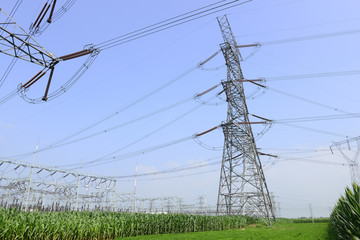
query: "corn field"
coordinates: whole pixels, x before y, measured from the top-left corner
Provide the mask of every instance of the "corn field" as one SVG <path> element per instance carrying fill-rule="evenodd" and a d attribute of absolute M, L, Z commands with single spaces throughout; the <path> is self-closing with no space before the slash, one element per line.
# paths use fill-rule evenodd
<path fill-rule="evenodd" d="M 103 211 L 83 212 L 74 211 L 70 212 L 25 212 L 14 209 L 8 209 L 0 208 L 0 239 L 98 239 L 112 239 L 119 237 L 172 233 L 178 233 L 193 232 L 215 230 L 223 230 L 241 228 L 258 220 L 249 217 L 235 216 L 207 216 L 176 214 L 153 214 L 131 213 L 101 212 Z"/>
<path fill-rule="evenodd" d="M 331 222 L 333 229 L 337 235 L 337 239 L 351 240 L 356 239 L 360 239 L 360 186 L 355 184 L 352 185 L 352 189 L 348 187 L 345 190 L 345 195 L 340 198 L 331 215 Z"/>

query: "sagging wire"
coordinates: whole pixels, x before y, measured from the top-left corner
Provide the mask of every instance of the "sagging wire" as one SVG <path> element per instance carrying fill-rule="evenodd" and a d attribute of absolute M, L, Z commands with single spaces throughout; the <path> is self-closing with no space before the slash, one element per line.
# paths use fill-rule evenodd
<path fill-rule="evenodd" d="M 5 71 L 3 75 L 0 80 L 0 89 L 3 84 L 11 71 L 17 60 L 17 58 L 13 58 L 10 64 L 6 70 Z M 20 6 L 22 2 L 22 0 L 18 0 L 11 11 L 9 15 L 10 18 L 7 18 L 5 22 L 3 23 L 5 30 L 7 25 L 8 25 Z M 3 30 L 0 30 L 0 32 L 1 34 Z M 1 100 L 0 103 L 1 105 Z"/>
<path fill-rule="evenodd" d="M 172 173 L 177 172 L 186 171 L 194 169 L 207 167 L 212 165 L 216 165 L 220 163 L 220 161 L 216 160 L 215 161 L 207 162 L 208 161 L 198 163 L 196 164 L 192 164 L 179 167 L 177 167 L 165 170 L 154 172 L 138 174 L 136 176 L 138 177 L 142 177 L 154 175 L 158 175 Z M 131 178 L 135 176 L 135 175 L 125 175 L 121 176 L 112 176 L 112 178 L 122 179 L 125 178 Z"/>
<path fill-rule="evenodd" d="M 39 103 L 51 100 L 61 95 L 74 85 L 77 81 L 86 71 L 91 65 L 100 51 L 90 44 L 85 46 L 83 50 L 57 58 L 47 51 L 33 40 L 35 44 L 28 42 L 35 33 L 35 28 L 37 30 L 50 8 L 50 15 L 46 22 L 51 23 L 55 7 L 56 0 L 52 0 L 46 2 L 37 18 L 30 28 L 30 34 L 26 33 L 23 29 L 14 22 L 11 17 L 4 12 L 7 17 L 7 21 L 18 27 L 22 32 L 22 34 L 9 32 L 2 28 L 12 39 L 17 39 L 21 44 L 19 45 L 14 42 L 9 40 L 2 36 L 0 36 L 8 42 L 14 50 L 13 56 L 15 57 L 10 64 L 2 77 L 0 81 L 0 87 L 14 66 L 17 58 L 20 52 L 30 59 L 25 59 L 31 62 L 35 59 L 37 64 L 42 65 L 44 68 L 24 84 L 20 84 L 17 89 L 0 100 L 0 104 L 1 104 L 11 99 L 14 95 L 15 91 L 27 102 L 32 103 Z M 81 57 L 86 55 L 90 55 L 75 74 L 59 88 L 49 95 L 50 86 L 55 66 L 61 61 L 65 61 L 76 58 Z M 27 92 L 31 86 L 43 77 L 50 70 L 50 74 L 43 98 L 31 98 L 27 96 Z M 67 8 L 73 5 L 74 1 L 67 1 Z M 33 57 L 36 53 L 40 54 L 40 58 Z M 24 40 L 18 36 L 26 36 Z M 33 49 L 37 52 L 32 53 Z"/>
<path fill-rule="evenodd" d="M 32 36 L 38 36 L 43 32 L 44 32 L 49 25 L 57 20 L 74 4 L 76 0 L 68 0 L 59 10 L 54 13 L 55 6 L 56 4 L 56 0 L 52 0 L 50 1 L 48 0 L 43 7 L 40 13 L 34 22 L 30 25 L 29 30 L 29 35 Z M 13 58 L 0 80 L 0 87 L 1 87 L 11 71 L 16 63 L 18 58 Z M 10 18 L 12 18 L 15 13 L 19 7 L 22 1 L 23 0 L 18 0 L 12 11 L 11 11 L 9 15 L 11 17 L 9 18 L 5 21 L 5 24 L 11 21 Z M 45 23 L 44 21 L 42 25 L 40 25 L 42 21 L 43 21 L 45 16 L 49 11 L 49 16 L 46 22 Z M 18 52 L 22 49 L 17 49 Z M 29 39 L 27 38 L 24 40 L 26 41 Z"/>
<path fill-rule="evenodd" d="M 270 158 L 268 159 L 274 159 L 276 160 L 271 160 L 265 164 L 263 164 L 263 167 L 264 171 L 267 171 L 275 165 L 279 160 L 279 156 L 271 154 L 265 153 L 258 151 L 259 149 L 258 147 L 257 151 L 259 156 L 266 156 Z"/>
<path fill-rule="evenodd" d="M 154 134 L 172 124 L 181 119 L 187 115 L 193 112 L 202 106 L 198 106 L 196 107 L 191 109 L 185 113 L 176 118 L 162 126 L 149 133 L 142 137 L 138 139 L 123 147 L 105 155 L 92 161 L 92 163 L 99 162 L 103 160 L 105 160 L 112 155 L 113 155 L 135 144 L 141 141 Z M 191 137 L 193 138 L 196 138 L 206 133 L 202 133 L 200 134 L 195 134 Z"/>
<path fill-rule="evenodd" d="M 218 128 L 222 126 L 221 125 L 217 125 L 219 126 L 216 126 L 208 130 L 198 134 L 194 134 L 193 137 L 193 139 L 197 144 L 206 149 L 214 151 L 218 151 L 222 150 L 222 146 L 220 147 L 213 147 L 205 144 L 199 140 L 199 137 L 213 131 Z"/>
<path fill-rule="evenodd" d="M 134 145 L 139 142 L 140 142 L 145 139 L 162 130 L 174 123 L 178 121 L 186 116 L 191 113 L 195 111 L 201 107 L 201 105 L 199 106 L 195 106 L 197 107 L 193 108 L 170 121 L 156 129 L 139 138 L 128 144 L 120 148 L 97 159 L 94 161 L 99 161 L 102 159 L 106 158 L 119 152 L 129 147 Z"/>
<path fill-rule="evenodd" d="M 4 104 L 5 103 L 10 100 L 16 96 L 17 96 L 18 92 L 17 88 L 16 90 L 13 91 L 8 94 L 2 98 L 0 100 L 0 105 Z"/>
<path fill-rule="evenodd" d="M 56 21 L 66 13 L 73 5 L 76 1 L 77 0 L 67 0 L 60 9 L 55 12 L 52 18 L 52 22 L 55 22 Z"/>
<path fill-rule="evenodd" d="M 232 8 L 253 1 L 249 0 L 239 2 L 239 0 L 233 0 L 228 2 L 222 3 L 226 0 L 223 0 L 197 9 L 157 23 L 148 26 L 137 30 L 103 42 L 96 45 L 100 50 L 104 50 L 138 39 L 170 28 L 187 23 L 212 14 Z"/>
<path fill-rule="evenodd" d="M 143 37 L 182 24 L 225 10 L 240 5 L 253 1 L 251 0 L 240 2 L 238 0 L 234 0 L 228 2 L 220 1 L 195 10 L 177 16 L 166 20 L 132 32 L 101 43 L 96 45 L 96 49 L 100 51 Z M 53 13 L 55 17 L 54 20 L 61 16 L 66 11 L 73 5 L 75 1 L 67 1 L 60 11 L 54 14 L 56 0 L 48 0 L 43 7 L 35 22 L 31 24 L 30 29 L 31 34 L 41 33 L 40 25 L 49 11 L 49 16 L 46 23 L 51 23 Z M 49 98 L 45 95 L 41 100 L 46 100 L 54 98 L 63 93 L 76 82 L 77 78 L 76 75 L 82 76 L 81 69 L 80 72 L 76 73 L 73 80 L 69 80 L 65 85 L 53 93 Z M 19 91 L 21 97 L 26 101 L 32 103 L 40 103 L 41 99 L 33 99 L 28 97 L 24 88 L 20 88 Z M 52 68 L 50 72 L 54 72 Z"/>
<path fill-rule="evenodd" d="M 267 92 L 268 88 L 266 84 L 265 85 L 266 81 L 263 77 L 262 79 L 261 77 L 260 82 L 262 82 L 261 87 L 259 84 L 251 93 L 247 93 L 246 95 L 246 99 L 253 100 L 259 98 L 265 94 Z"/>
<path fill-rule="evenodd" d="M 63 5 L 56 11 L 55 12 L 55 8 L 57 0 L 50 0 L 46 1 L 41 11 L 34 22 L 30 24 L 29 31 L 30 35 L 34 36 L 38 36 L 42 34 L 47 28 L 50 24 L 56 21 L 66 13 L 73 5 L 76 1 L 77 0 L 67 0 L 64 5 Z M 46 16 L 48 16 L 47 17 L 46 21 L 44 21 Z"/>
<path fill-rule="evenodd" d="M 222 105 L 226 103 L 226 101 L 220 97 L 222 96 L 218 94 L 217 94 L 213 97 L 215 97 L 219 99 L 218 101 L 214 101 L 212 102 L 208 100 L 202 100 L 201 98 L 197 98 L 195 95 L 193 98 L 194 100 L 203 105 L 216 106 Z"/>
<path fill-rule="evenodd" d="M 90 46 L 86 45 L 84 50 L 71 54 L 66 55 L 59 58 L 61 61 L 65 61 L 86 55 L 89 55 L 85 61 L 70 79 L 69 79 L 60 87 L 56 90 L 49 94 L 48 93 L 49 87 L 51 80 L 49 77 L 48 87 L 47 85 L 46 91 L 44 96 L 40 98 L 31 98 L 27 96 L 27 92 L 30 86 L 38 80 L 45 74 L 48 69 L 37 76 L 35 74 L 33 81 L 27 85 L 24 84 L 18 87 L 18 93 L 26 102 L 34 104 L 44 103 L 44 102 L 53 100 L 63 94 L 72 87 L 89 68 L 95 60 L 98 55 L 100 51 L 96 49 L 95 50 L 91 44 Z M 53 73 L 53 67 L 50 72 Z"/>
<path fill-rule="evenodd" d="M 80 168 L 79 163 L 78 163 L 63 165 L 61 167 L 73 167 L 73 169 L 77 169 L 82 168 L 97 166 L 107 164 L 113 162 L 125 160 L 130 158 L 150 152 L 178 144 L 192 139 L 193 137 L 192 135 L 190 136 L 174 140 L 173 141 L 161 144 L 151 147 L 136 151 L 125 154 L 119 155 L 110 156 L 105 158 L 92 160 L 83 163 Z M 77 166 L 79 167 L 75 167 L 73 166 Z"/>
<path fill-rule="evenodd" d="M 216 67 L 208 68 L 210 67 L 206 68 L 203 66 L 199 66 L 200 71 L 201 70 L 208 71 L 217 71 L 221 69 L 226 67 L 226 65 L 224 64 L 221 65 Z"/>
<path fill-rule="evenodd" d="M 104 122 L 117 116 L 121 113 L 134 106 L 144 101 L 148 98 L 152 96 L 162 90 L 178 81 L 189 74 L 196 70 L 196 66 L 194 66 L 189 69 L 172 79 L 171 79 L 155 89 L 148 93 L 144 95 L 113 113 L 72 134 L 57 141 L 51 144 L 46 147 L 38 149 L 38 153 L 70 144 L 80 141 L 105 133 L 141 120 L 162 112 L 177 106 L 185 103 L 193 99 L 192 97 L 182 100 L 178 102 L 165 107 L 153 112 L 131 120 L 108 129 L 85 136 L 74 140 L 69 140 L 95 127 Z M 20 158 L 27 157 L 34 154 L 33 150 L 32 152 L 24 153 L 13 156 L 11 158 Z M 17 90 L 16 90 L 10 94 L 12 98 L 17 95 Z M 0 99 L 0 104 L 1 106 L 2 99 Z"/>
<path fill-rule="evenodd" d="M 296 161 L 312 163 L 321 164 L 329 165 L 340 166 L 349 166 L 349 164 L 345 163 L 336 162 L 313 159 L 313 156 L 302 157 L 302 158 L 297 157 L 283 156 L 279 156 L 279 160 L 277 161 Z M 318 155 L 314 157 L 318 157 L 321 155 Z M 329 156 L 327 155 L 322 155 L 325 156 Z"/>
<path fill-rule="evenodd" d="M 18 59 L 19 58 L 13 58 L 10 63 L 9 65 L 2 76 L 0 80 L 0 88 L 1 88 L 3 84 L 12 70 L 14 66 Z"/>
<path fill-rule="evenodd" d="M 256 134 L 255 139 L 255 141 L 257 141 L 267 133 L 271 128 L 273 124 L 273 121 L 270 121 L 266 122 L 264 127 L 262 131 Z"/>
<path fill-rule="evenodd" d="M 251 51 L 246 57 L 242 57 L 241 61 L 246 61 L 252 57 L 260 50 L 261 46 L 261 44 L 259 43 L 253 43 L 255 44 L 243 45 L 236 46 L 237 48 L 241 48 L 245 46 L 248 47 L 253 47 L 252 53 Z"/>
<path fill-rule="evenodd" d="M 203 61 L 198 64 L 198 68 L 201 70 L 218 70 L 226 66 L 225 64 L 222 65 L 218 67 L 212 68 L 205 68 L 204 65 L 216 56 L 221 52 L 221 49 L 220 49 L 217 51 L 209 57 Z"/>
<path fill-rule="evenodd" d="M 195 135 L 193 139 L 197 144 L 204 148 L 208 150 L 215 151 L 222 151 L 223 147 L 221 146 L 214 146 L 216 147 L 208 145 L 201 141 L 200 141 L 199 137 Z"/>
<path fill-rule="evenodd" d="M 181 178 L 196 175 L 206 174 L 209 173 L 216 172 L 220 171 L 218 169 L 214 169 L 214 170 L 203 171 L 199 172 L 184 174 L 178 175 L 174 175 L 166 177 L 160 177 L 144 178 L 140 178 L 139 181 L 152 181 L 168 179 L 179 178 Z M 116 181 L 127 182 L 133 182 L 133 180 L 126 179 L 128 180 L 118 180 Z M 221 163 L 220 161 L 219 164 Z"/>
<path fill-rule="evenodd" d="M 201 99 L 202 96 L 214 90 L 222 84 L 220 83 L 212 87 L 207 90 L 200 93 L 194 95 L 193 99 L 199 103 L 205 105 L 220 105 L 226 103 L 226 101 L 225 101 L 220 98 L 221 92 L 216 94 L 215 97 L 219 98 L 222 101 L 220 102 L 215 102 L 205 101 Z"/>
<path fill-rule="evenodd" d="M 118 155 L 114 155 L 117 151 L 114 152 L 103 157 L 92 160 L 86 162 L 82 162 L 81 166 L 80 168 L 79 163 L 76 163 L 59 166 L 60 167 L 74 167 L 73 169 L 85 168 L 107 164 L 112 162 L 121 161 L 127 159 L 150 152 L 161 149 L 188 141 L 197 137 L 201 136 L 214 130 L 220 126 L 222 125 L 220 125 L 213 128 L 198 134 L 197 133 L 186 137 L 181 138 L 168 142 L 154 146 L 124 154 Z"/>
<path fill-rule="evenodd" d="M 14 18 L 13 17 L 17 11 L 20 6 L 22 2 L 22 0 L 17 0 L 17 1 L 9 14 L 10 18 Z M 3 26 L 4 24 L 4 28 L 6 28 L 6 26 L 8 26 L 11 20 L 9 18 L 5 20 L 6 21 L 1 23 Z M 3 30 L 0 30 L 0 32 L 1 34 Z"/>

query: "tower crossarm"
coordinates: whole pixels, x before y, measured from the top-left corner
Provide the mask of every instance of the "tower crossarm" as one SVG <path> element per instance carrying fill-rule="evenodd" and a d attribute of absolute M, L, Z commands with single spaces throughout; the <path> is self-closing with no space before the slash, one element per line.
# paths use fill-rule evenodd
<path fill-rule="evenodd" d="M 330 147 L 330 148 L 333 154 L 333 148 L 335 147 L 349 164 L 350 167 L 351 181 L 360 184 L 360 169 L 359 165 L 360 147 L 360 136 L 354 138 L 343 140 L 345 141 L 334 142 Z M 345 153 L 345 149 L 352 150 L 352 147 L 355 147 L 350 143 L 354 143 L 352 142 L 356 142 L 356 151 L 354 155 L 350 153 L 351 157 L 350 155 L 349 157 L 349 153 Z"/>
<path fill-rule="evenodd" d="M 4 54 L 40 65 L 44 67 L 48 67 L 52 64 L 58 60 L 51 53 L 46 50 L 39 44 L 25 31 L 8 15 L 0 8 L 0 52 Z"/>

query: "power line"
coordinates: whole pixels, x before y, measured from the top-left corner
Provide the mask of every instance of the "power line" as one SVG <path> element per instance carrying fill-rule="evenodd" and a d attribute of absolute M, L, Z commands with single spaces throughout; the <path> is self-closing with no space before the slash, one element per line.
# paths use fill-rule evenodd
<path fill-rule="evenodd" d="M 63 146 L 80 141 L 99 135 L 108 131 L 116 130 L 114 129 L 133 123 L 129 121 L 123 124 L 118 125 L 112 128 L 99 132 L 80 138 L 70 141 L 66 141 L 85 132 L 116 116 L 130 108 L 138 104 L 174 83 L 181 79 L 192 72 L 198 68 L 196 66 L 187 70 L 169 81 L 166 82 L 150 92 L 144 95 L 127 105 L 113 113 L 74 133 L 51 144 L 46 147 L 38 149 L 38 152 L 42 152 L 51 149 Z M 132 120 L 134 121 L 138 121 L 156 114 L 186 102 L 192 99 L 193 98 L 184 100 L 149 114 L 143 116 Z M 0 99 L 0 104 L 10 99 L 16 95 L 17 91 L 16 91 L 9 94 L 6 98 Z M 28 156 L 33 154 L 35 152 L 29 152 L 27 153 L 20 154 L 10 157 L 15 158 Z"/>
<path fill-rule="evenodd" d="M 194 164 L 182 166 L 183 167 L 178 167 L 170 169 L 159 171 L 147 173 L 137 174 L 136 177 L 141 177 L 153 175 L 159 175 L 177 172 L 192 170 L 194 169 L 206 167 L 213 165 L 215 165 L 220 163 L 222 162 L 217 160 L 212 162 L 207 162 L 194 165 Z M 122 179 L 127 178 L 132 178 L 136 176 L 134 175 L 124 175 L 120 176 L 112 176 L 112 178 Z"/>
<path fill-rule="evenodd" d="M 16 96 L 18 92 L 17 88 L 16 90 L 13 91 L 9 93 L 5 96 L 0 99 L 0 105 L 10 100 Z"/>
<path fill-rule="evenodd" d="M 331 151 L 328 148 L 324 149 L 315 149 L 299 148 L 257 148 L 260 150 L 267 150 L 284 151 L 308 151 L 312 152 L 325 151 Z"/>
<path fill-rule="evenodd" d="M 300 79 L 313 78 L 331 77 L 342 76 L 354 75 L 358 75 L 360 74 L 360 70 L 359 69 L 355 69 L 355 70 L 344 71 L 330 72 L 316 73 L 312 74 L 308 74 L 290 75 L 286 76 L 270 77 L 266 77 L 266 81 L 284 81 Z"/>
<path fill-rule="evenodd" d="M 329 165 L 340 166 L 348 166 L 348 164 L 336 162 L 326 161 L 314 159 L 299 158 L 295 157 L 283 156 L 277 156 L 283 161 L 288 161 L 290 160 L 295 161 L 299 161 L 312 163 L 321 164 Z"/>
<path fill-rule="evenodd" d="M 309 99 L 293 94 L 280 90 L 270 87 L 267 86 L 266 88 L 273 91 L 290 97 L 315 105 L 335 111 L 340 112 L 342 112 L 348 114 L 352 114 L 346 111 L 329 105 L 325 104 Z"/>
<path fill-rule="evenodd" d="M 347 114 L 332 115 L 316 116 L 309 117 L 295 118 L 291 118 L 285 119 L 273 120 L 274 123 L 282 124 L 283 123 L 302 122 L 308 122 L 319 121 L 332 120 L 343 119 L 354 118 L 358 118 L 360 117 L 360 113 L 351 113 Z"/>
<path fill-rule="evenodd" d="M 139 150 L 125 154 L 114 156 L 110 156 L 105 158 L 93 160 L 85 162 L 79 167 L 73 168 L 76 169 L 82 168 L 86 167 L 102 165 L 113 162 L 124 160 L 130 158 L 150 152 L 160 149 L 164 148 L 184 142 L 192 139 L 193 135 L 190 136 L 181 138 L 161 144 L 151 147 Z M 78 166 L 81 164 L 77 163 L 75 164 L 69 164 L 61 166 L 62 167 L 71 167 Z"/>
<path fill-rule="evenodd" d="M 305 130 L 313 132 L 321 133 L 323 134 L 330 135 L 334 136 L 341 137 L 345 138 L 348 137 L 348 136 L 341 134 L 327 131 L 323 130 L 316 129 L 302 126 L 290 123 L 281 123 L 281 124 L 296 128 Z"/>
<path fill-rule="evenodd" d="M 14 65 L 17 60 L 17 58 L 13 58 L 9 66 L 8 67 L 5 71 L 3 75 L 0 80 L 0 87 L 2 86 L 7 77 L 11 71 Z M 14 18 L 13 17 L 17 11 L 20 6 L 22 2 L 22 0 L 17 0 L 13 8 L 9 14 L 10 18 Z M 10 19 L 8 17 L 5 22 L 5 27 L 6 25 L 6 24 L 10 22 Z M 1 33 L 3 31 L 1 30 L 0 30 Z M 0 102 L 1 104 L 1 100 Z"/>
<path fill-rule="evenodd" d="M 312 28 L 315 27 L 327 25 L 332 25 L 338 23 L 351 22 L 360 20 L 360 18 L 355 18 L 351 19 L 347 19 L 336 21 L 332 21 L 323 23 L 319 23 L 315 24 L 298 26 L 297 27 L 285 28 L 274 30 L 262 32 L 253 33 L 249 34 L 238 35 L 235 37 L 245 37 L 259 35 L 267 34 L 272 33 L 282 32 L 286 31 L 290 31 L 300 29 Z"/>
<path fill-rule="evenodd" d="M 201 107 L 203 105 L 200 105 L 193 108 L 183 114 L 168 122 L 160 127 L 141 137 L 121 148 L 111 152 L 93 161 L 100 161 L 103 159 L 105 159 L 110 156 L 127 148 L 147 138 L 165 128 L 172 124 L 181 119 L 187 115 L 193 112 Z"/>
<path fill-rule="evenodd" d="M 30 25 L 29 30 L 30 30 L 29 35 L 24 41 L 28 41 L 29 36 L 34 36 L 35 34 L 39 35 L 48 27 L 51 22 L 55 22 L 57 20 L 74 4 L 76 0 L 67 0 L 67 2 L 57 11 L 52 15 L 55 6 L 56 0 L 51 0 L 49 4 L 49 0 L 45 3 L 43 11 L 48 4 L 48 9 L 46 9 L 49 10 L 51 4 L 52 6 L 51 13 L 48 20 L 40 26 L 40 21 L 38 26 L 36 26 L 34 22 Z M 2 86 L 4 82 L 7 78 L 14 67 L 18 59 L 19 58 L 13 58 L 8 66 L 5 71 L 0 80 L 0 87 Z M 10 22 L 13 17 L 15 13 L 18 9 L 22 1 L 23 0 L 18 0 L 9 15 L 10 18 L 6 18 L 5 24 Z M 40 15 L 38 16 L 37 20 L 41 19 L 42 20 L 45 16 L 46 12 L 41 11 Z M 21 50 L 22 49 L 18 49 L 15 51 L 20 52 Z M 20 47 L 23 48 L 23 46 Z M 40 16 L 43 15 L 42 17 Z"/>
<path fill-rule="evenodd" d="M 117 152 L 119 151 L 115 151 L 110 154 L 106 154 L 108 155 L 97 159 L 85 162 L 82 162 L 81 167 L 72 168 L 75 169 L 82 168 L 86 167 L 102 165 L 113 162 L 123 160 L 130 158 L 160 149 L 164 148 L 184 142 L 199 136 L 207 133 L 219 127 L 220 126 L 217 126 L 213 128 L 200 134 L 196 133 L 190 136 L 178 139 L 158 145 L 140 150 L 129 153 L 116 156 L 109 156 L 112 154 Z M 63 167 L 71 167 L 80 165 L 77 163 L 73 163 L 75 164 L 71 164 L 60 166 Z M 193 111 L 194 109 L 190 110 Z"/>
<path fill-rule="evenodd" d="M 360 29 L 354 29 L 352 30 L 351 30 L 335 32 L 321 34 L 317 34 L 313 35 L 305 36 L 294 38 L 285 39 L 269 41 L 267 42 L 262 42 L 261 45 L 271 45 L 288 43 L 292 42 L 305 41 L 319 39 L 333 37 L 348 35 L 358 34 L 360 33 Z"/>
<path fill-rule="evenodd" d="M 154 24 L 148 25 L 150 26 L 144 27 L 139 29 L 128 33 L 103 42 L 96 45 L 108 44 L 112 42 L 113 41 L 118 40 L 130 35 L 143 31 L 149 28 L 156 27 L 154 26 L 160 25 L 172 20 L 185 16 L 194 12 L 199 11 L 208 7 L 210 7 L 218 4 L 227 0 L 223 0 L 218 2 L 217 2 L 194 10 L 171 18 Z"/>
<path fill-rule="evenodd" d="M 181 178 L 191 176 L 197 175 L 196 176 L 203 174 L 212 173 L 212 172 L 216 172 L 220 171 L 217 169 L 213 169 L 215 170 L 204 171 L 192 173 L 186 174 L 177 175 L 173 176 L 166 177 L 150 178 L 142 178 L 138 180 L 141 181 L 151 181 L 162 180 L 166 179 Z M 130 181 L 132 182 L 134 180 L 118 180 L 121 181 Z"/>
<path fill-rule="evenodd" d="M 115 130 L 145 119 L 155 115 L 174 108 L 181 105 L 186 103 L 191 100 L 193 99 L 191 98 L 187 98 L 189 99 L 182 100 L 173 104 L 167 106 L 152 112 L 139 117 L 128 121 L 118 125 L 112 127 L 86 136 L 67 142 L 61 143 L 58 145 L 50 145 L 46 148 L 41 149 L 41 151 L 44 151 L 50 149 L 61 147 L 67 145 L 84 140 L 103 134 L 108 133 Z"/>
<path fill-rule="evenodd" d="M 137 30 L 103 42 L 94 46 L 100 50 L 104 50 L 138 39 L 161 31 L 195 20 L 215 13 L 247 3 L 253 0 L 249 0 L 238 3 L 240 0 L 234 0 L 226 3 L 222 3 L 227 0 L 223 0 L 191 11 L 168 19 L 148 26 Z"/>
<path fill-rule="evenodd" d="M 40 152 L 55 148 L 60 147 L 77 142 L 106 133 L 129 124 L 130 123 L 149 117 L 153 115 L 171 108 L 176 106 L 171 105 L 169 106 L 138 118 L 105 130 L 97 132 L 93 134 L 67 142 L 66 141 L 73 137 L 78 135 L 100 124 L 117 115 L 121 112 L 133 106 L 173 83 L 194 70 L 194 68 L 182 74 L 178 77 L 166 83 L 148 94 L 144 96 L 120 110 L 109 116 L 87 127 L 82 130 L 52 144 L 44 148 L 39 149 L 38 152 Z M 297 122 L 316 121 L 325 120 L 329 120 L 351 118 L 356 118 L 360 117 L 360 113 L 348 113 L 350 114 L 322 116 L 303 118 L 296 118 L 288 119 L 274 120 L 274 123 L 282 124 L 286 124 L 293 127 L 319 132 L 332 135 L 344 137 L 344 135 L 322 131 L 317 129 L 308 128 L 286 123 Z M 316 74 L 309 74 L 288 76 L 278 77 L 271 77 L 268 79 L 291 79 L 300 78 L 304 76 L 325 76 L 344 74 L 356 74 L 360 73 L 360 70 L 354 70 L 352 71 L 339 72 L 335 72 Z M 339 109 L 323 104 L 301 97 L 272 88 L 267 88 L 274 91 L 294 98 L 337 111 Z M 0 104 L 10 99 L 16 95 L 16 91 L 6 96 L 0 100 Z M 33 154 L 33 151 L 28 153 L 21 154 L 11 157 L 22 157 L 27 156 Z M 175 105 L 181 104 L 182 101 L 174 104 Z M 185 102 L 191 99 L 188 99 L 183 101 Z"/>

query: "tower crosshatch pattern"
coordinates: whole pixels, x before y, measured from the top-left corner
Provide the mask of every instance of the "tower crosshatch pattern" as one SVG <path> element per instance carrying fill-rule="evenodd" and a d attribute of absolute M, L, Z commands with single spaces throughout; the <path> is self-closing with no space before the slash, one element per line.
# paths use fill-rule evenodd
<path fill-rule="evenodd" d="M 217 18 L 223 36 L 224 42 L 220 46 L 226 62 L 227 70 L 227 79 L 222 82 L 228 105 L 227 110 L 227 121 L 221 124 L 224 135 L 224 144 L 217 204 L 217 215 L 244 215 L 265 218 L 271 226 L 271 219 L 275 219 L 272 203 L 257 149 L 252 131 L 251 124 L 249 120 L 243 85 L 244 77 L 240 66 L 241 56 L 226 15 Z"/>

